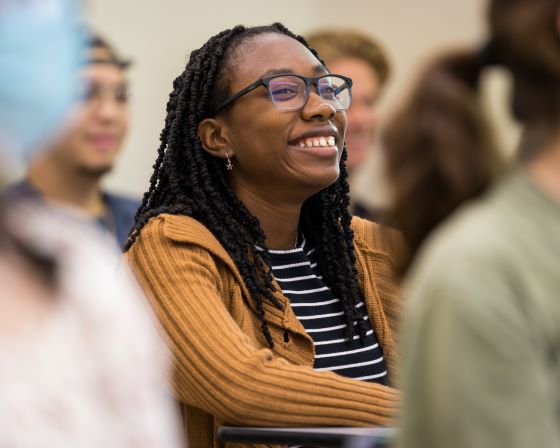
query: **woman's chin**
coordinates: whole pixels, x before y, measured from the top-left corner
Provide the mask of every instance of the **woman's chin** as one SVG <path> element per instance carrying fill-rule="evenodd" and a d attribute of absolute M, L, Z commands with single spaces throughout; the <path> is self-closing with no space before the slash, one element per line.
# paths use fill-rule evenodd
<path fill-rule="evenodd" d="M 311 192 L 310 196 L 315 194 L 322 190 L 326 189 L 338 180 L 340 173 L 338 165 L 336 168 L 328 169 L 324 169 L 307 175 L 303 177 L 302 188 L 306 188 Z"/>

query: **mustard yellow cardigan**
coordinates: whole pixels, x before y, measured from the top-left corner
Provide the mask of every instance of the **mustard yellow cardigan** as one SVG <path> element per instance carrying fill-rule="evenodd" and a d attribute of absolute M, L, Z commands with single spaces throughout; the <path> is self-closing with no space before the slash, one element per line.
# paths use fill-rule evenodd
<path fill-rule="evenodd" d="M 224 446 L 216 437 L 216 429 L 223 424 L 246 426 L 355 426 L 394 425 L 400 394 L 395 388 L 346 378 L 331 372 L 318 372 L 312 369 L 315 353 L 312 338 L 307 334 L 291 308 L 288 298 L 279 292 L 275 295 L 284 305 L 283 311 L 265 302 L 265 314 L 274 342 L 274 351 L 270 350 L 262 333 L 253 302 L 233 261 L 219 242 L 203 224 L 189 217 L 164 214 L 150 220 L 127 255 L 128 261 L 150 299 L 168 338 L 174 357 L 174 388 L 181 407 L 189 448 L 202 448 Z M 395 329 L 401 305 L 392 280 L 392 261 L 378 225 L 355 217 L 353 223 L 359 282 L 372 324 L 384 354 L 391 383 L 396 384 L 396 358 Z M 287 330 L 290 342 L 285 342 L 284 334 Z"/>

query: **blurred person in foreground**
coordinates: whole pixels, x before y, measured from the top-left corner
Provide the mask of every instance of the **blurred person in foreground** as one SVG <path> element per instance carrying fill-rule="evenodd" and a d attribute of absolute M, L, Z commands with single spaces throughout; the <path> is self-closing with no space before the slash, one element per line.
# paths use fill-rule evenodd
<path fill-rule="evenodd" d="M 243 426 L 391 426 L 399 407 L 398 375 L 394 334 L 401 303 L 393 282 L 390 242 L 381 238 L 380 225 L 350 215 L 344 144 L 347 108 L 351 105 L 351 79 L 330 72 L 302 38 L 278 23 L 250 28 L 235 26 L 211 37 L 202 47 L 192 52 L 184 71 L 174 80 L 151 182 L 126 247 L 126 257 L 149 296 L 168 334 L 175 357 L 175 387 L 186 425 L 186 433 L 192 447 L 221 447 L 215 429 L 224 424 Z"/>
<path fill-rule="evenodd" d="M 386 131 L 386 147 L 394 158 L 389 165 L 395 185 L 400 185 L 395 209 L 402 220 L 415 212 L 418 217 L 402 229 L 411 246 L 408 262 L 414 261 L 408 275 L 405 291 L 407 303 L 403 328 L 403 359 L 404 395 L 400 447 L 458 448 L 491 447 L 495 448 L 560 447 L 560 90 L 560 0 L 494 0 L 489 2 L 489 39 L 483 50 L 451 54 L 441 58 L 425 73 L 410 100 Z M 485 123 L 477 96 L 479 78 L 485 67 L 498 64 L 511 72 L 513 82 L 511 108 L 516 119 L 524 126 L 518 153 L 519 163 L 490 189 L 495 158 L 489 125 Z M 452 217 L 433 232 L 433 228 L 465 199 L 479 197 L 455 212 Z"/>
<path fill-rule="evenodd" d="M 328 68 L 334 73 L 340 73 L 353 79 L 352 96 L 352 104 L 347 113 L 348 121 L 346 136 L 347 165 L 352 201 L 351 207 L 353 214 L 376 221 L 383 219 L 382 212 L 384 200 L 376 193 L 366 197 L 360 187 L 360 179 L 367 162 L 375 148 L 378 125 L 378 102 L 390 76 L 391 71 L 388 57 L 382 45 L 370 36 L 356 31 L 330 29 L 309 34 L 307 38 L 309 45 L 320 54 Z M 376 187 L 381 183 L 375 181 Z"/>
<path fill-rule="evenodd" d="M 114 254 L 84 222 L 32 198 L 13 203 L 2 196 L 0 200 L 0 378 L 0 446 L 13 448 L 36 446 L 59 447 L 179 447 L 175 415 L 169 398 L 163 389 L 167 364 L 162 346 L 137 289 L 124 273 L 116 269 Z M 0 1 L 0 137 L 1 177 L 5 176 L 13 162 L 34 152 L 38 145 L 50 139 L 78 91 L 78 73 L 82 39 L 79 30 L 76 3 L 66 0 Z"/>
<path fill-rule="evenodd" d="M 51 202 L 68 205 L 92 219 L 121 246 L 134 222 L 134 216 L 140 201 L 105 191 L 101 185 L 104 176 L 110 172 L 121 149 L 128 129 L 129 122 L 127 69 L 130 63 L 120 58 L 111 45 L 99 36 L 91 34 L 88 39 L 86 63 L 81 72 L 84 80 L 84 90 L 81 103 L 76 106 L 69 124 L 49 146 L 48 150 L 42 152 L 30 161 L 26 179 L 8 188 L 6 194 L 16 200 L 26 197 L 40 196 Z"/>

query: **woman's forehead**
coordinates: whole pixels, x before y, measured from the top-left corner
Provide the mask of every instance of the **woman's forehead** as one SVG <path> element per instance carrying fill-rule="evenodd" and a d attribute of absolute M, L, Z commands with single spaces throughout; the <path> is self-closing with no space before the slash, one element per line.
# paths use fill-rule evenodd
<path fill-rule="evenodd" d="M 310 50 L 298 41 L 288 36 L 276 33 L 267 33 L 252 37 L 242 44 L 234 58 L 233 82 L 250 83 L 267 74 L 285 70 L 291 72 L 310 76 L 317 72 L 317 67 L 322 67 L 320 61 L 312 54 Z"/>

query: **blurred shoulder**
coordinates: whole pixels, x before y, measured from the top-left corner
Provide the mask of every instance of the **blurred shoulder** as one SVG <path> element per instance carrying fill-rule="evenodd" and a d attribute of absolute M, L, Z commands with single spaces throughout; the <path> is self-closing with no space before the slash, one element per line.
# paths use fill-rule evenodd
<path fill-rule="evenodd" d="M 105 199 L 110 208 L 121 212 L 122 213 L 130 214 L 134 215 L 136 211 L 140 205 L 141 201 L 137 198 L 114 193 L 112 192 L 104 192 Z"/>
<path fill-rule="evenodd" d="M 462 208 L 432 234 L 423 245 L 409 273 L 407 284 L 411 295 L 435 296 L 435 291 L 444 290 L 473 289 L 474 282 L 478 285 L 494 283 L 500 278 L 511 278 L 511 272 L 517 259 L 515 246 L 507 230 L 507 219 L 491 201 L 476 201 Z"/>

